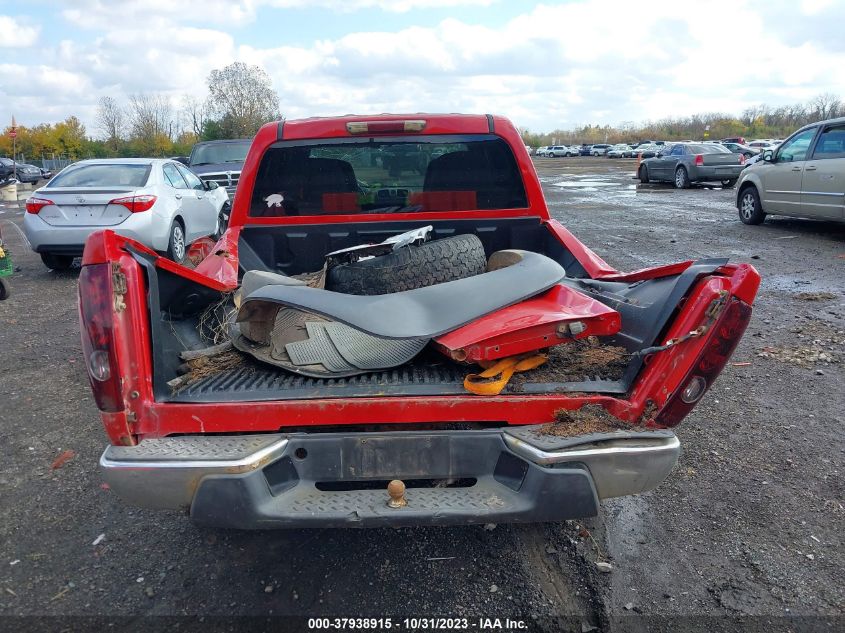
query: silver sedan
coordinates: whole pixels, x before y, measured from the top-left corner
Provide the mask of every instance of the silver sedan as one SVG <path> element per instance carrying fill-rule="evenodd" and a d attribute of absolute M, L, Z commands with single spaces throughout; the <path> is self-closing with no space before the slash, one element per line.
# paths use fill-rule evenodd
<path fill-rule="evenodd" d="M 226 190 L 213 183 L 204 183 L 192 172 L 182 164 L 167 159 L 101 159 L 76 162 L 66 168 L 27 200 L 23 228 L 32 249 L 39 254 L 47 267 L 56 270 L 69 269 L 75 257 L 81 255 L 88 236 L 95 231 L 107 228 L 165 254 L 179 264 L 185 260 L 189 244 L 199 238 L 219 234 L 228 211 L 229 199 Z"/>

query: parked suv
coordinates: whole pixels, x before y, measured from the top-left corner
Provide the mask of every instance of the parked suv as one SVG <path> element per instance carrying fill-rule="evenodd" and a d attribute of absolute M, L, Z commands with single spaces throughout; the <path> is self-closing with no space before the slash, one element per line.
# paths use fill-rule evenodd
<path fill-rule="evenodd" d="M 565 146 L 558 145 L 556 146 L 550 146 L 547 150 L 547 154 L 549 157 L 574 156 L 578 154 L 578 149 Z"/>
<path fill-rule="evenodd" d="M 233 198 L 237 187 L 245 158 L 251 144 L 251 139 L 230 139 L 201 142 L 194 145 L 191 154 L 186 163 L 188 167 L 204 181 L 215 181 L 218 186 L 225 187 L 231 199 Z"/>
<path fill-rule="evenodd" d="M 606 155 L 608 150 L 610 149 L 611 145 L 607 144 L 596 144 L 591 146 L 590 152 L 592 156 L 597 156 Z"/>
<path fill-rule="evenodd" d="M 764 149 L 761 160 L 744 170 L 738 185 L 736 202 L 741 222 L 748 224 L 760 224 L 770 214 L 843 221 L 845 217 L 845 129 L 845 117 L 810 124 L 798 130 L 778 147 Z"/>

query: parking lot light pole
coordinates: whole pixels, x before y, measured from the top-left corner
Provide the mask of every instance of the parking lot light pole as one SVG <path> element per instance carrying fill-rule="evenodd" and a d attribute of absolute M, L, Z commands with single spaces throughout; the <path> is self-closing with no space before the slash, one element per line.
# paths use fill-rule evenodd
<path fill-rule="evenodd" d="M 12 117 L 12 123 L 11 128 L 9 134 L 13 141 L 13 154 L 12 158 L 13 164 L 13 178 L 17 181 L 16 166 L 17 165 L 16 158 L 16 138 L 17 134 L 16 129 L 16 124 L 15 119 L 13 114 Z"/>

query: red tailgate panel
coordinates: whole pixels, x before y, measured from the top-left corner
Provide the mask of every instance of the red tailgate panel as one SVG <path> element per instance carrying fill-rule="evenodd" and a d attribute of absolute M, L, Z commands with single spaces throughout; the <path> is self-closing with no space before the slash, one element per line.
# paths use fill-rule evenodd
<path fill-rule="evenodd" d="M 621 319 L 619 313 L 606 305 L 564 285 L 558 285 L 540 295 L 484 316 L 458 329 L 436 338 L 435 342 L 440 350 L 454 359 L 471 361 L 492 360 L 539 349 L 561 343 L 571 338 L 584 338 L 591 335 L 603 336 L 616 334 L 621 329 Z M 560 327 L 575 322 L 581 322 L 586 329 L 572 335 L 568 329 Z"/>

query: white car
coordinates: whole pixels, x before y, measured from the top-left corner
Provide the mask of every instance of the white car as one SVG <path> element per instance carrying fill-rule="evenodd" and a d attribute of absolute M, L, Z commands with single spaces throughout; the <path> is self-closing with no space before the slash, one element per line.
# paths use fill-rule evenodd
<path fill-rule="evenodd" d="M 616 144 L 611 147 L 607 152 L 607 157 L 612 158 L 621 158 L 626 156 L 630 156 L 631 150 L 630 146 L 623 144 Z"/>
<path fill-rule="evenodd" d="M 561 145 L 556 145 L 554 146 L 550 146 L 547 148 L 546 155 L 550 157 L 563 157 L 578 156 L 578 148 Z"/>
<path fill-rule="evenodd" d="M 217 236 L 222 232 L 230 207 L 228 192 L 213 182 L 203 182 L 184 165 L 169 159 L 124 158 L 84 160 L 68 166 L 27 200 L 23 228 L 32 249 L 39 254 L 47 267 L 56 270 L 68 269 L 76 256 L 81 255 L 88 236 L 95 231 L 107 228 L 165 254 L 178 263 L 184 262 L 190 242 L 205 236 Z"/>

